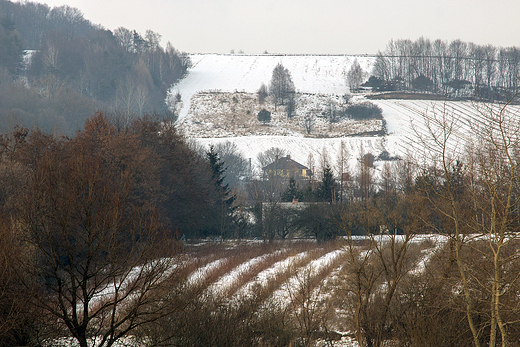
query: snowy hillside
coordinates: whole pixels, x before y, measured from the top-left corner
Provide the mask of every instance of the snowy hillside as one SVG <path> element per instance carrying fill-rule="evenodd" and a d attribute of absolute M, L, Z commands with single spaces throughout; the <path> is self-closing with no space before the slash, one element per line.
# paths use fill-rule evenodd
<path fill-rule="evenodd" d="M 308 138 L 302 131 L 293 131 L 284 125 L 271 124 L 269 130 L 263 133 L 240 134 L 219 123 L 200 125 L 200 99 L 204 98 L 204 94 L 241 93 L 252 95 L 258 90 L 262 83 L 269 84 L 274 67 L 280 62 L 290 71 L 297 93 L 309 95 L 320 95 L 320 98 L 332 98 L 336 100 L 350 91 L 346 83 L 346 75 L 355 59 L 367 74 L 371 70 L 374 58 L 362 56 L 266 55 L 238 55 L 196 54 L 190 56 L 192 66 L 184 79 L 170 88 L 170 103 L 178 93 L 182 99 L 178 106 L 179 113 L 178 126 L 189 137 L 204 145 L 215 144 L 220 142 L 231 141 L 236 143 L 246 158 L 251 158 L 255 165 L 257 154 L 273 147 L 285 148 L 298 162 L 307 163 L 310 154 L 317 160 L 325 150 L 331 158 L 334 158 L 342 140 L 346 143 L 351 155 L 353 166 L 360 151 L 371 152 L 377 155 L 384 150 L 384 138 L 377 136 L 354 137 L 340 134 L 331 139 L 327 134 Z M 373 131 L 381 128 L 381 124 L 373 124 L 355 132 Z M 210 114 L 217 112 L 216 108 L 209 108 L 206 112 Z M 217 128 L 216 134 L 211 128 Z M 309 106 L 314 101 L 308 101 Z M 256 117 L 253 110 L 252 117 Z"/>
<path fill-rule="evenodd" d="M 330 125 L 321 114 L 331 105 L 339 108 L 345 106 L 344 95 L 350 95 L 350 104 L 366 101 L 364 94 L 350 94 L 346 81 L 346 75 L 356 59 L 368 78 L 375 58 L 363 56 L 263 55 L 235 55 L 198 54 L 190 56 L 192 66 L 187 76 L 170 89 L 169 102 L 173 105 L 176 94 L 181 95 L 176 107 L 179 115 L 177 127 L 188 137 L 205 146 L 228 141 L 234 142 L 246 158 L 250 158 L 258 173 L 259 166 L 256 160 L 258 154 L 272 147 L 284 148 L 298 162 L 307 166 L 310 153 L 317 163 L 324 152 L 335 163 L 342 141 L 349 152 L 351 169 L 356 167 L 358 158 L 363 154 L 370 153 L 376 156 L 387 153 L 391 157 L 403 157 L 422 148 L 416 134 L 426 132 L 425 116 L 432 117 L 434 113 L 445 111 L 455 116 L 461 123 L 455 135 L 460 138 L 465 139 L 471 124 L 478 124 L 479 113 L 471 102 L 449 102 L 425 100 L 370 100 L 382 109 L 384 122 L 373 120 L 366 122 L 344 121 Z M 259 104 L 255 95 L 262 83 L 268 85 L 274 68 L 279 62 L 290 71 L 297 92 L 296 115 L 289 120 L 282 106 L 275 111 L 274 105 Z M 306 114 L 317 114 L 315 128 L 311 134 L 304 131 L 303 121 Z M 272 121 L 266 125 L 261 125 L 256 118 L 257 113 L 264 107 L 272 112 Z"/>
<path fill-rule="evenodd" d="M 345 82 L 345 77 L 353 62 L 357 59 L 363 70 L 367 72 L 371 70 L 374 58 L 361 56 L 338 56 L 288 55 L 231 55 L 209 54 L 195 54 L 190 56 L 192 63 L 188 76 L 171 88 L 171 94 L 180 93 L 184 104 L 178 120 L 182 121 L 188 115 L 191 97 L 201 91 L 222 91 L 226 92 L 241 91 L 252 93 L 256 92 L 262 83 L 269 84 L 274 67 L 280 62 L 290 71 L 297 91 L 303 93 L 317 93 L 341 95 L 348 93 L 348 88 Z"/>

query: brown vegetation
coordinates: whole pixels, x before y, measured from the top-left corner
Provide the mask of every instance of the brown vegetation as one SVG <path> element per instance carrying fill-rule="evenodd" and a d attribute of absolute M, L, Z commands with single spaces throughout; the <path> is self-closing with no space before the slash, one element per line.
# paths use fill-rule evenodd
<path fill-rule="evenodd" d="M 178 127 L 189 137 L 216 137 L 239 136 L 304 134 L 309 137 L 340 137 L 359 134 L 368 130 L 377 132 L 382 130 L 382 119 L 350 120 L 339 116 L 344 106 L 343 102 L 339 96 L 332 98 L 326 95 L 295 94 L 295 107 L 294 116 L 288 117 L 283 107 L 276 107 L 272 98 L 268 97 L 261 104 L 254 93 L 236 92 L 219 92 L 213 91 L 198 93 L 191 98 L 190 118 Z M 257 115 L 263 108 L 272 113 L 270 123 L 264 125 L 257 119 Z M 313 125 L 313 131 L 306 131 L 304 121 L 306 117 L 312 117 Z M 330 114 L 331 108 L 335 111 L 336 117 L 331 123 Z"/>
<path fill-rule="evenodd" d="M 333 331 L 349 331 L 360 346 L 383 346 L 389 343 L 419 346 L 455 345 L 459 346 L 510 345 L 520 338 L 519 315 L 518 196 L 518 126 L 505 105 L 480 105 L 486 122 L 474 127 L 476 143 L 458 152 L 450 152 L 454 123 L 446 113 L 428 117 L 433 143 L 422 137 L 430 156 L 438 155 L 432 166 L 420 167 L 410 160 L 384 166 L 380 183 L 375 182 L 371 157 L 365 155 L 351 183 L 338 186 L 326 164 L 322 181 L 306 192 L 322 200 L 294 213 L 293 220 L 298 235 L 314 237 L 297 243 L 281 232 L 264 243 L 222 240 L 236 234 L 233 207 L 228 210 L 231 223 L 223 226 L 221 216 L 224 198 L 219 166 L 192 150 L 175 130 L 151 118 L 140 119 L 127 128 L 117 130 L 100 113 L 87 122 L 84 130 L 72 138 L 56 138 L 42 132 L 17 128 L 0 139 L 0 176 L 4 183 L 0 188 L 0 316 L 0 345 L 31 345 L 62 338 L 73 338 L 82 346 L 95 337 L 98 346 L 109 346 L 126 337 L 148 346 L 312 346 L 319 340 L 330 342 L 341 337 Z M 319 263 L 324 255 L 337 251 L 342 253 L 327 264 Z M 262 227 L 244 226 L 250 235 L 262 236 Z M 256 279 L 268 273 L 272 275 L 261 283 Z M 209 237 L 199 244 L 192 243 L 199 237 Z M 284 224 L 274 218 L 270 223 Z M 323 191 L 334 193 L 325 198 Z"/>

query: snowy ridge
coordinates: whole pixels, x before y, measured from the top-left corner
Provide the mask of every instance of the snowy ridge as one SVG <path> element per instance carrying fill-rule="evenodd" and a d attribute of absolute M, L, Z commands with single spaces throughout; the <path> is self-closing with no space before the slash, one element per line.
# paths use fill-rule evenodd
<path fill-rule="evenodd" d="M 322 269 L 329 265 L 338 257 L 343 254 L 343 250 L 334 250 L 334 251 L 327 253 L 321 257 L 312 261 L 303 268 L 300 268 L 297 273 L 286 282 L 284 286 L 273 292 L 269 300 L 269 304 L 279 308 L 285 308 L 297 294 L 303 285 L 310 285 L 304 282 L 315 276 L 317 276 Z M 314 295 L 313 299 L 318 301 L 318 296 L 322 294 L 320 293 L 317 287 L 316 291 L 319 295 Z"/>
<path fill-rule="evenodd" d="M 247 271 L 254 266 L 259 263 L 266 259 L 270 255 L 264 254 L 241 264 L 234 269 L 218 279 L 217 281 L 211 284 L 207 291 L 211 295 L 223 295 L 236 281 L 241 274 Z M 274 253 L 283 253 L 281 251 Z"/>
<path fill-rule="evenodd" d="M 276 275 L 276 274 L 285 270 L 293 263 L 304 258 L 307 254 L 307 252 L 302 252 L 296 255 L 290 256 L 274 264 L 269 268 L 257 274 L 255 278 L 237 291 L 234 296 L 235 299 L 239 299 L 243 297 L 246 297 L 251 294 L 254 289 L 256 285 L 263 285 L 268 282 L 268 280 Z"/>

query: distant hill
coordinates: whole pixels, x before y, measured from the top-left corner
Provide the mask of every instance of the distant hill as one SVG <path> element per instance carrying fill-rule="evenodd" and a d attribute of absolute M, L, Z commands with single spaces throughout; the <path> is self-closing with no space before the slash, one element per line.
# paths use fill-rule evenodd
<path fill-rule="evenodd" d="M 363 102 L 363 95 L 351 97 L 345 76 L 356 59 L 367 76 L 371 69 L 375 58 L 366 56 L 294 55 L 243 55 L 195 54 L 189 56 L 192 65 L 185 78 L 170 88 L 169 103 L 178 110 L 178 128 L 189 137 L 196 139 L 204 145 L 228 141 L 236 143 L 246 158 L 251 158 L 254 165 L 256 156 L 261 152 L 273 147 L 286 148 L 298 162 L 306 163 L 310 153 L 318 160 L 324 150 L 334 156 L 341 141 L 348 143 L 349 151 L 357 154 L 362 146 L 377 155 L 385 150 L 382 145 L 383 121 L 375 119 L 357 122 L 345 119 L 332 123 L 328 121 L 327 114 L 332 106 L 338 113 L 346 106 L 345 94 L 354 102 Z M 287 117 L 284 106 L 275 107 L 269 97 L 263 105 L 258 101 L 256 93 L 262 84 L 269 85 L 274 67 L 279 63 L 288 69 L 293 79 L 296 91 L 296 109 L 294 117 Z M 265 125 L 258 121 L 257 114 L 263 107 L 272 112 L 272 121 Z M 314 115 L 315 123 L 312 132 L 307 132 L 302 122 L 306 115 Z"/>
<path fill-rule="evenodd" d="M 192 66 L 187 76 L 177 84 L 169 88 L 172 96 L 179 92 L 185 104 L 180 114 L 180 121 L 189 115 L 191 97 L 197 93 L 211 91 L 232 92 L 236 91 L 254 93 L 258 90 L 262 83 L 269 84 L 274 67 L 279 63 L 289 70 L 292 76 L 297 92 L 314 94 L 335 95 L 342 95 L 350 92 L 346 82 L 346 75 L 355 59 L 368 75 L 376 58 L 367 56 L 325 55 L 257 55 L 193 54 L 189 56 Z"/>
<path fill-rule="evenodd" d="M 370 93 L 364 92 L 351 93 L 346 82 L 346 74 L 356 59 L 360 65 L 367 80 L 376 58 L 365 56 L 294 55 L 241 55 L 195 54 L 189 56 L 192 64 L 185 77 L 169 89 L 169 105 L 176 104 L 178 118 L 177 127 L 188 136 L 205 146 L 229 141 L 235 143 L 246 158 L 250 158 L 258 171 L 257 155 L 272 147 L 284 148 L 298 163 L 307 164 L 310 153 L 316 162 L 325 154 L 332 161 L 336 161 L 342 141 L 349 152 L 351 168 L 355 168 L 361 155 L 371 153 L 376 157 L 376 167 L 382 163 L 378 159 L 404 158 L 408 153 L 416 154 L 423 149 L 417 135 L 427 133 L 425 120 L 442 111 L 455 115 L 461 124 L 454 134 L 463 138 L 467 128 L 473 122 L 478 122 L 479 113 L 472 101 L 446 101 L 441 98 L 428 95 L 424 97 L 390 98 L 369 99 Z M 262 84 L 269 85 L 273 69 L 279 62 L 290 71 L 296 90 L 296 112 L 292 118 L 288 118 L 282 105 L 275 111 L 273 102 L 268 100 L 262 105 L 255 94 Z M 339 111 L 344 110 L 347 106 L 346 99 L 350 105 L 371 102 L 382 109 L 382 120 L 357 121 L 346 119 L 333 123 L 328 122 L 327 114 L 332 106 Z M 257 114 L 263 107 L 272 112 L 272 121 L 264 126 L 257 118 Z M 307 133 L 303 124 L 305 115 L 315 114 L 315 125 L 312 133 Z"/>

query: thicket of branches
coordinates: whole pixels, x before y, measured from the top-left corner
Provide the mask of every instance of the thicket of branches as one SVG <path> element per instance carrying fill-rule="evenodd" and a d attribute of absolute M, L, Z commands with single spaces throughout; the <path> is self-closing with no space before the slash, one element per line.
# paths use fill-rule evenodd
<path fill-rule="evenodd" d="M 71 336 L 83 347 L 96 336 L 96 345 L 109 346 L 141 325 L 159 318 L 173 308 L 164 303 L 164 296 L 175 283 L 175 257 L 182 237 L 232 236 L 237 227 L 233 210 L 234 195 L 222 183 L 225 171 L 217 152 L 196 153 L 172 127 L 168 128 L 162 119 L 150 116 L 134 120 L 127 128 L 119 131 L 101 112 L 86 121 L 85 129 L 70 138 L 56 137 L 38 130 L 31 131 L 18 127 L 0 138 L 0 175 L 2 182 L 0 193 L 0 222 L 2 238 L 0 272 L 0 345 L 33 345 L 58 336 Z"/>

